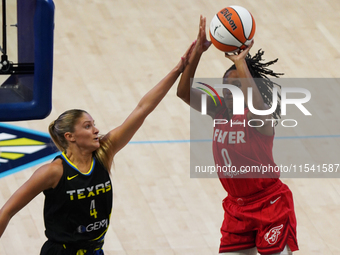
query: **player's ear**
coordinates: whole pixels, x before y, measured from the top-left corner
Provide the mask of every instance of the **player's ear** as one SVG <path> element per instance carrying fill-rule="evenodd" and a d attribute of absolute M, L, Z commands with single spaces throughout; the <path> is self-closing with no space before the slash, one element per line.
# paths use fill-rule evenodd
<path fill-rule="evenodd" d="M 65 139 L 70 142 L 74 142 L 75 141 L 75 137 L 74 137 L 73 133 L 69 132 L 66 132 L 64 135 Z"/>

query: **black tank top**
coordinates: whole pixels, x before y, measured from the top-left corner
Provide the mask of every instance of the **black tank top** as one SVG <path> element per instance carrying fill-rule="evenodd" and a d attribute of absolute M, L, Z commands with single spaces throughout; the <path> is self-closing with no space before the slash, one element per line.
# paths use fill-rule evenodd
<path fill-rule="evenodd" d="M 91 243 L 102 242 L 109 225 L 110 218 L 112 207 L 112 186 L 108 172 L 104 166 L 93 156 L 91 168 L 86 174 L 80 172 L 69 160 L 64 153 L 56 158 L 62 158 L 63 164 L 63 174 L 58 184 L 55 188 L 44 191 L 45 196 L 44 215 L 46 237 L 50 240 L 57 243 L 80 246 Z"/>

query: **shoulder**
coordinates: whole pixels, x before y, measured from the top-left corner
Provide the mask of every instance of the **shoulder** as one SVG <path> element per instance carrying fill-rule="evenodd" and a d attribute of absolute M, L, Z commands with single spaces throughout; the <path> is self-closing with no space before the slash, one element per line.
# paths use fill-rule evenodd
<path fill-rule="evenodd" d="M 55 159 L 53 162 L 52 162 L 49 164 L 47 164 L 50 171 L 50 174 L 53 175 L 62 175 L 63 171 L 63 160 L 60 158 Z"/>
<path fill-rule="evenodd" d="M 64 172 L 63 167 L 62 159 L 58 158 L 57 159 L 50 163 L 44 165 L 38 169 L 34 174 L 40 176 L 40 178 L 46 181 L 46 184 L 48 188 L 55 188 L 59 182 Z"/>

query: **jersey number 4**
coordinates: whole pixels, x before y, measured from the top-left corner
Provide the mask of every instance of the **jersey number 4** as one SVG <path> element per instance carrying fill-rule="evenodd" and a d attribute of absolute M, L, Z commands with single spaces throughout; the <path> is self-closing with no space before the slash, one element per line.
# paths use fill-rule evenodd
<path fill-rule="evenodd" d="M 94 216 L 92 217 L 97 218 L 97 212 L 95 208 L 95 200 L 93 200 L 91 201 L 90 210 L 90 216 Z"/>

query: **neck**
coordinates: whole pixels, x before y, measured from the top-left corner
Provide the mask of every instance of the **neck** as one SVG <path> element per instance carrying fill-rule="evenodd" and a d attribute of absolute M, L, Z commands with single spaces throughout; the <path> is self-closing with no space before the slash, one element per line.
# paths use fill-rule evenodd
<path fill-rule="evenodd" d="M 92 163 L 92 159 L 93 159 L 92 153 L 75 153 L 70 150 L 67 150 L 67 152 L 65 152 L 66 157 L 78 168 L 78 170 L 84 173 L 88 172 Z"/>

